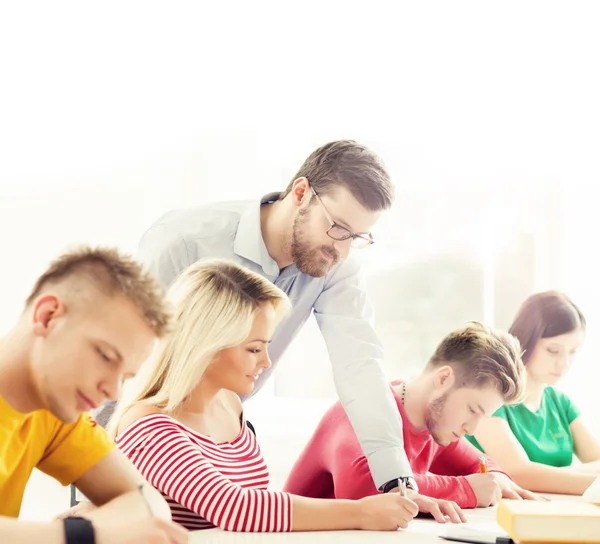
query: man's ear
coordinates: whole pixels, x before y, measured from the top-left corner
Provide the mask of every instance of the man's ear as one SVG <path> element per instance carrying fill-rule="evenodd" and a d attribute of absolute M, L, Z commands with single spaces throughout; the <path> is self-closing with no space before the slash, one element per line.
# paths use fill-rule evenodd
<path fill-rule="evenodd" d="M 34 334 L 38 336 L 46 337 L 52 328 L 55 319 L 64 314 L 64 306 L 60 300 L 56 295 L 47 294 L 40 297 L 33 302 L 32 318 Z"/>
<path fill-rule="evenodd" d="M 455 381 L 455 376 L 454 369 L 449 365 L 443 365 L 434 372 L 433 378 L 434 382 L 434 386 L 436 390 L 445 392 L 450 389 L 454 385 Z"/>
<path fill-rule="evenodd" d="M 299 207 L 303 202 L 307 202 L 310 200 L 312 193 L 308 179 L 304 177 L 296 179 L 293 183 L 290 195 L 291 195 L 292 201 L 294 205 Z"/>

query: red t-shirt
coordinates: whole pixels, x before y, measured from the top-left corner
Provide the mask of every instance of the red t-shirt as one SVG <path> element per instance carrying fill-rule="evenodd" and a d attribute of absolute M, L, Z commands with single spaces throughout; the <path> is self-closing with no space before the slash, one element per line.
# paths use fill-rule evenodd
<path fill-rule="evenodd" d="M 307 497 L 356 499 L 379 493 L 373 481 L 366 458 L 342 406 L 339 401 L 325 414 L 312 437 L 292 469 L 283 491 Z M 436 444 L 429 431 L 416 429 L 408 419 L 400 399 L 392 389 L 403 423 L 403 433 L 405 450 L 421 494 L 436 498 L 455 501 L 461 508 L 476 508 L 478 499 L 465 476 L 479 472 L 479 457 L 482 453 L 463 438 L 445 447 Z M 492 461 L 488 459 L 488 470 L 496 468 Z"/>

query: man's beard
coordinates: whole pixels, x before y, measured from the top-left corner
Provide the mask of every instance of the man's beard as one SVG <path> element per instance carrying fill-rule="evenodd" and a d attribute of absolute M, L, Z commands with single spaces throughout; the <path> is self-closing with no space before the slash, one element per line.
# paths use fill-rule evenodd
<path fill-rule="evenodd" d="M 447 445 L 447 441 L 442 438 L 439 426 L 439 421 L 440 421 L 442 412 L 447 400 L 447 393 L 435 400 L 429 405 L 426 417 L 426 427 L 429 432 L 436 443 L 443 446 Z"/>
<path fill-rule="evenodd" d="M 294 263 L 301 272 L 314 277 L 322 277 L 326 275 L 340 259 L 340 255 L 332 246 L 324 245 L 316 247 L 311 247 L 310 243 L 303 234 L 303 228 L 307 221 L 308 208 L 299 211 L 294 221 L 292 233 L 291 246 L 291 253 Z M 322 253 L 323 251 L 332 257 L 331 261 L 326 260 Z"/>

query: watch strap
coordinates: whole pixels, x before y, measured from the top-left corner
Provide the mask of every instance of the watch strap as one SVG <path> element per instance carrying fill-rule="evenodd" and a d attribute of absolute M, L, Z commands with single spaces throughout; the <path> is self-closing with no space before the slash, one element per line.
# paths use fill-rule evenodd
<path fill-rule="evenodd" d="M 93 525 L 91 521 L 85 518 L 75 516 L 71 516 L 64 519 L 63 522 L 64 527 L 66 544 L 95 544 L 95 533 Z"/>

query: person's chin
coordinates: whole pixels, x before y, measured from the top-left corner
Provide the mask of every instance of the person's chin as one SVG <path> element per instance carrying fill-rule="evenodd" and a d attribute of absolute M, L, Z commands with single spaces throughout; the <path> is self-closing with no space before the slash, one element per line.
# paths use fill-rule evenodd
<path fill-rule="evenodd" d="M 454 434 L 448 436 L 444 435 L 433 435 L 434 440 L 439 446 L 446 447 L 450 445 L 450 444 L 455 441 L 459 439 L 457 438 L 456 438 Z"/>
<path fill-rule="evenodd" d="M 83 412 L 77 411 L 70 411 L 64 410 L 59 414 L 54 414 L 59 420 L 65 424 L 72 424 L 76 422 L 79 418 Z"/>
<path fill-rule="evenodd" d="M 327 273 L 327 269 L 323 266 L 324 260 L 317 264 L 312 264 L 309 266 L 302 266 L 298 268 L 301 272 L 309 276 L 317 278 L 324 277 Z"/>
<path fill-rule="evenodd" d="M 308 273 L 313 277 L 320 278 L 325 276 L 331 271 L 333 267 L 333 263 L 322 258 L 321 259 L 318 264 L 311 267 L 311 271 Z"/>
<path fill-rule="evenodd" d="M 253 392 L 255 387 L 255 383 L 248 379 L 245 383 L 241 383 L 236 389 L 234 392 L 239 395 L 243 396 L 247 396 Z"/>
<path fill-rule="evenodd" d="M 80 416 L 84 411 L 80 408 L 77 403 L 73 403 L 71 406 L 58 402 L 52 397 L 50 397 L 47 404 L 46 409 L 62 422 L 66 424 L 71 424 L 77 421 Z"/>

